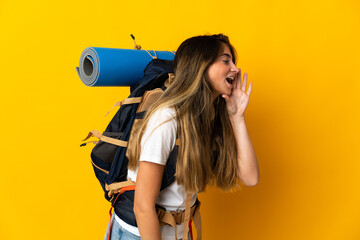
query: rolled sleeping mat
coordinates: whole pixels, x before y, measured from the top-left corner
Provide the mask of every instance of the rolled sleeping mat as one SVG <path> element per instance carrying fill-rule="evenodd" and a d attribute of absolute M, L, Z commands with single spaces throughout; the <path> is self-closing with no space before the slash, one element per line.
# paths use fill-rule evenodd
<path fill-rule="evenodd" d="M 135 84 L 144 77 L 144 70 L 148 63 L 154 58 L 169 60 L 173 60 L 176 52 L 163 51 L 123 49 L 88 47 L 82 53 L 80 58 L 79 67 L 76 67 L 77 72 L 83 83 L 87 86 L 131 86 Z"/>

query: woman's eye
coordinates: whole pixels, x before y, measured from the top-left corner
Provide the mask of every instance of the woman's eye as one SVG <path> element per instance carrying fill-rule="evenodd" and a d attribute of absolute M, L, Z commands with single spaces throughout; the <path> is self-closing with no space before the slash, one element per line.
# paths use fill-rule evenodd
<path fill-rule="evenodd" d="M 228 60 L 224 60 L 222 61 L 226 64 L 229 64 L 230 61 Z"/>

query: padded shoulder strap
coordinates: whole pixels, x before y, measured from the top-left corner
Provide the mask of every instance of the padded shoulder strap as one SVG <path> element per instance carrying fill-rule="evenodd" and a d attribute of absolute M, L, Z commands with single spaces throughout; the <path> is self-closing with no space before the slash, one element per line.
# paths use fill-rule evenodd
<path fill-rule="evenodd" d="M 148 111 L 152 104 L 158 100 L 163 93 L 163 91 L 161 88 L 158 88 L 148 91 L 145 92 L 142 98 L 142 100 L 136 112 L 141 112 Z"/>

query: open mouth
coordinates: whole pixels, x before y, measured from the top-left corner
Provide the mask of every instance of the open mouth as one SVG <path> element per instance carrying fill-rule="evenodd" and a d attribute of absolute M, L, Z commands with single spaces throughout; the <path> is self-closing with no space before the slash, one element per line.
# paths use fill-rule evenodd
<path fill-rule="evenodd" d="M 234 79 L 234 77 L 227 77 L 226 80 L 228 83 L 232 85 L 232 83 Z"/>

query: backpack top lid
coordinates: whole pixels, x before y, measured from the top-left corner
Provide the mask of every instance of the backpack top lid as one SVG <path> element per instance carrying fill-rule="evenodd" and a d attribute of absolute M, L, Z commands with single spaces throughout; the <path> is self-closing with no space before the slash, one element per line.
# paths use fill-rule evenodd
<path fill-rule="evenodd" d="M 149 63 L 144 70 L 144 78 L 140 81 L 130 87 L 130 89 L 131 95 L 128 97 L 134 97 L 139 95 L 142 96 L 145 91 L 160 87 L 160 88 L 163 86 L 164 82 L 162 75 L 167 78 L 167 74 L 169 73 L 173 73 L 173 61 L 171 60 L 153 59 Z"/>

